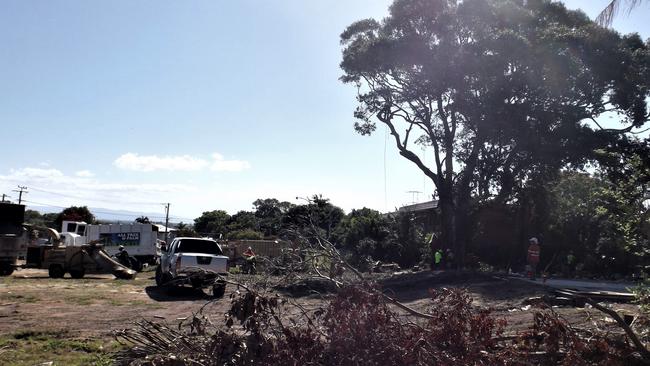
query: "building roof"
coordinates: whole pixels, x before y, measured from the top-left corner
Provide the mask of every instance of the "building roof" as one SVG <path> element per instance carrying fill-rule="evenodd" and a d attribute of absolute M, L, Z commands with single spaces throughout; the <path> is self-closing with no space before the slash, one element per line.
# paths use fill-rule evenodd
<path fill-rule="evenodd" d="M 158 228 L 158 232 L 171 232 L 178 231 L 178 229 L 170 227 L 166 227 L 165 225 L 159 224 L 152 224 L 152 225 L 157 227 Z"/>
<path fill-rule="evenodd" d="M 404 212 L 416 212 L 435 209 L 439 207 L 438 206 L 439 201 L 437 200 L 433 200 L 431 201 L 430 201 L 408 205 L 404 206 L 399 209 L 399 211 Z"/>

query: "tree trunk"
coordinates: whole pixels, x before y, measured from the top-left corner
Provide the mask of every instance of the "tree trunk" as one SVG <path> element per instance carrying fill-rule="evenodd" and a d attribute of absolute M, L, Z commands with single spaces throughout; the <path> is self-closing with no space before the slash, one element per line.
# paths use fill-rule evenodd
<path fill-rule="evenodd" d="M 469 199 L 465 198 L 459 198 L 456 209 L 455 215 L 456 228 L 455 226 L 456 234 L 456 240 L 454 252 L 456 260 L 456 264 L 459 269 L 463 267 L 466 263 L 466 251 L 470 240 L 472 236 L 471 234 L 472 230 L 470 221 L 471 217 L 471 208 Z"/>
<path fill-rule="evenodd" d="M 454 211 L 455 212 L 453 200 L 451 195 L 441 191 L 439 193 L 439 205 L 441 213 L 441 232 L 440 243 L 442 248 L 452 248 L 456 253 L 456 236 Z"/>

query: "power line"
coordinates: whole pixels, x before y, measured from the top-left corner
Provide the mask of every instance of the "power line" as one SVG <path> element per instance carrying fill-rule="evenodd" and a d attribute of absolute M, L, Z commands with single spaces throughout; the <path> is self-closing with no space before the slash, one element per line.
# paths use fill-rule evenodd
<path fill-rule="evenodd" d="M 387 157 L 387 151 L 388 133 L 388 129 L 385 125 L 384 149 L 383 152 L 384 184 L 384 211 L 387 211 Z"/>

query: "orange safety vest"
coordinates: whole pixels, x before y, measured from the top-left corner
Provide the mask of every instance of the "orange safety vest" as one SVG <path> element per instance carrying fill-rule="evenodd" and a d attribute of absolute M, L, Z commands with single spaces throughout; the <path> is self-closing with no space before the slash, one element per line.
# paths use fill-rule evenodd
<path fill-rule="evenodd" d="M 538 244 L 531 244 L 528 249 L 528 262 L 531 263 L 539 263 L 540 255 L 540 248 Z"/>

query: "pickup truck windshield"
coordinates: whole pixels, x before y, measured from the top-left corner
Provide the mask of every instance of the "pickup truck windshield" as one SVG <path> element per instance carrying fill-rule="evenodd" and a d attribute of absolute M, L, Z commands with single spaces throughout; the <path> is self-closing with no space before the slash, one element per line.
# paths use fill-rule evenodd
<path fill-rule="evenodd" d="M 186 239 L 182 239 L 176 251 L 178 253 L 199 253 L 217 255 L 221 255 L 223 254 L 219 247 L 215 242 L 206 240 Z"/>

